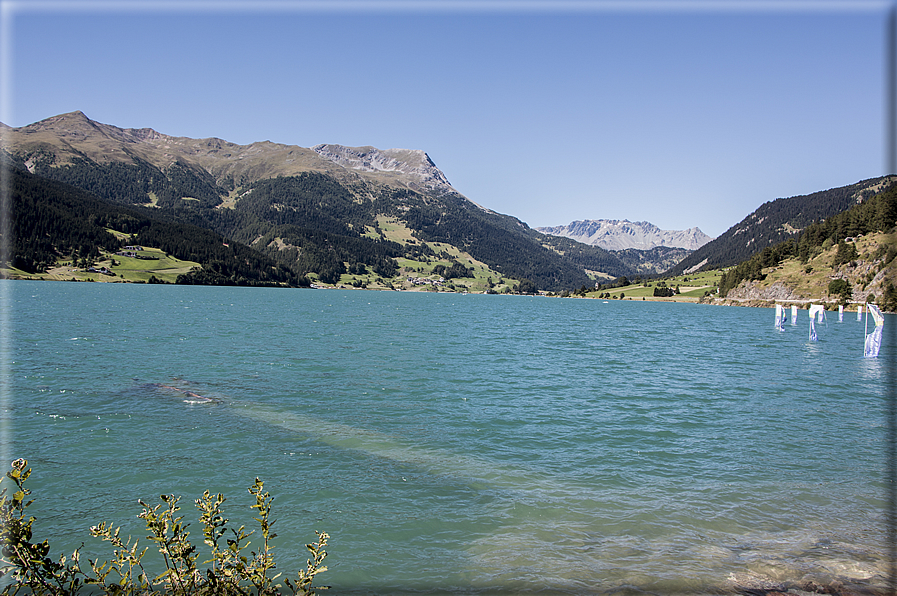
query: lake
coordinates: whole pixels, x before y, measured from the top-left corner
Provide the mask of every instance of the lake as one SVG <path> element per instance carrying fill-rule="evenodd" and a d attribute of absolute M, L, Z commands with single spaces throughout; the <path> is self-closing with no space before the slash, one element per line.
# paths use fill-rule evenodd
<path fill-rule="evenodd" d="M 33 468 L 35 535 L 49 539 L 55 557 L 84 543 L 83 553 L 109 559 L 111 551 L 88 534 L 87 527 L 105 519 L 142 538 L 137 498 L 154 504 L 161 493 L 179 494 L 196 543 L 203 539 L 192 502 L 206 489 L 227 495 L 226 514 L 238 525 L 254 526 L 247 489 L 258 476 L 274 497 L 276 561 L 285 574 L 303 567 L 315 529 L 330 533 L 326 573 L 318 577 L 335 594 L 392 594 L 415 591 L 474 594 L 710 593 L 803 580 L 884 583 L 888 574 L 887 503 L 888 390 L 894 351 L 889 314 L 881 358 L 863 359 L 864 321 L 830 312 L 818 329 L 819 341 L 809 341 L 807 311 L 778 332 L 772 309 L 514 296 L 14 281 L 2 281 L 4 332 L 3 459 L 26 457 Z"/>

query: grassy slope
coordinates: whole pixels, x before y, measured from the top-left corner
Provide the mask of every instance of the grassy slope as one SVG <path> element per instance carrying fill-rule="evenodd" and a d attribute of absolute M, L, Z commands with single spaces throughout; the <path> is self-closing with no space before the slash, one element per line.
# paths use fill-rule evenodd
<path fill-rule="evenodd" d="M 805 263 L 796 258 L 786 260 L 774 267 L 764 269 L 765 280 L 744 282 L 730 292 L 726 299 L 714 298 L 713 303 L 721 304 L 768 306 L 777 302 L 814 303 L 827 303 L 832 306 L 840 302 L 840 297 L 828 295 L 829 284 L 836 279 L 846 279 L 852 286 L 853 294 L 849 304 L 860 304 L 881 296 L 885 286 L 889 283 L 897 285 L 897 264 L 883 265 L 881 255 L 887 252 L 888 247 L 897 246 L 897 235 L 878 233 L 857 238 L 854 243 L 859 257 L 850 263 L 833 265 L 837 250 L 835 246 L 820 250 Z M 653 286 L 632 285 L 599 292 L 589 292 L 588 297 L 598 297 L 609 291 L 611 299 L 618 299 L 621 294 L 625 294 L 625 299 L 686 302 L 697 302 L 708 290 L 712 293 L 719 281 L 722 269 L 690 275 L 679 275 L 665 280 L 669 287 L 679 286 L 681 294 L 671 298 L 653 298 Z"/>
<path fill-rule="evenodd" d="M 839 298 L 828 295 L 828 284 L 835 279 L 845 279 L 852 284 L 853 294 L 850 303 L 862 303 L 875 297 L 880 297 L 887 283 L 897 284 L 897 266 L 893 262 L 884 267 L 880 255 L 890 246 L 897 245 L 897 238 L 894 234 L 876 233 L 857 238 L 854 242 L 859 257 L 850 263 L 834 266 L 833 262 L 837 251 L 836 245 L 820 251 L 804 264 L 797 259 L 789 259 L 774 267 L 763 269 L 766 279 L 756 282 L 744 282 L 730 292 L 726 302 L 732 303 L 775 300 L 772 295 L 776 286 L 787 288 L 793 295 L 794 300 L 822 302 L 838 302 Z"/>
<path fill-rule="evenodd" d="M 451 266 L 451 261 L 440 257 L 423 260 L 416 260 L 405 258 L 396 259 L 399 266 L 399 276 L 387 282 L 379 281 L 376 274 L 357 275 L 345 274 L 341 277 L 339 286 L 352 287 L 352 281 L 364 282 L 367 288 L 376 289 L 387 288 L 417 291 L 451 291 L 487 292 L 490 277 L 495 291 L 501 292 L 510 287 L 510 283 L 498 283 L 502 276 L 468 254 L 451 245 L 437 242 L 422 242 L 414 238 L 411 230 L 397 219 L 380 215 L 376 221 L 386 239 L 403 245 L 414 244 L 425 244 L 437 255 L 446 253 L 454 260 L 469 268 L 475 268 L 474 277 L 448 279 L 443 286 L 425 285 L 415 285 L 408 281 L 408 277 L 423 278 L 435 281 L 440 277 L 432 272 L 437 265 Z M 370 230 L 368 236 L 377 237 L 376 233 Z"/>
<path fill-rule="evenodd" d="M 678 302 L 697 302 L 708 292 L 714 292 L 721 276 L 721 270 L 715 270 L 687 275 L 680 275 L 652 281 L 644 284 L 632 284 L 627 286 L 598 291 L 589 292 L 586 297 L 593 298 L 599 298 L 603 295 L 609 293 L 611 299 L 619 299 L 621 295 L 625 295 L 624 299 L 651 301 Z M 670 297 L 654 297 L 653 292 L 660 281 L 664 281 L 668 287 L 674 288 L 679 285 L 680 294 Z"/>
<path fill-rule="evenodd" d="M 46 273 L 32 274 L 14 269 L 3 269 L 4 273 L 14 279 L 27 279 L 69 281 L 124 282 L 148 282 L 152 276 L 161 282 L 174 283 L 179 275 L 200 267 L 200 263 L 179 260 L 156 248 L 142 247 L 146 249 L 138 254 L 151 258 L 140 259 L 102 253 L 101 258 L 95 263 L 95 268 L 107 267 L 114 275 L 92 272 L 72 266 L 69 260 L 60 259 L 54 267 L 49 269 Z M 116 264 L 112 264 L 113 258 Z"/>

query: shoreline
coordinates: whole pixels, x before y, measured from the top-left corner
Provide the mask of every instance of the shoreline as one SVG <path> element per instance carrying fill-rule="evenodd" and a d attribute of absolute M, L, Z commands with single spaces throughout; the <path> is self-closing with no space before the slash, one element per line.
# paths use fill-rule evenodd
<path fill-rule="evenodd" d="M 788 306 L 798 306 L 799 309 L 807 310 L 810 305 L 820 304 L 824 307 L 826 311 L 838 311 L 838 306 L 842 303 L 835 301 L 828 301 L 824 299 L 770 299 L 748 298 L 716 298 L 702 303 L 715 306 L 733 306 L 740 307 L 773 308 L 778 304 L 782 304 Z M 844 305 L 844 312 L 856 313 L 859 306 L 866 304 L 863 302 L 851 301 Z"/>
<path fill-rule="evenodd" d="M 662 302 L 684 304 L 697 304 L 713 306 L 727 306 L 761 308 L 774 308 L 776 304 L 795 305 L 804 310 L 811 304 L 822 304 L 826 311 L 836 311 L 840 302 L 827 300 L 823 298 L 812 299 L 802 298 L 780 298 L 776 299 L 752 298 L 700 298 L 688 296 L 664 297 L 647 296 L 643 297 L 609 298 L 600 298 L 592 296 L 572 296 L 565 298 L 627 302 Z M 416 293 L 465 294 L 479 294 L 488 295 L 488 292 L 479 292 L 443 290 L 435 292 L 424 289 L 377 287 L 358 288 L 349 286 L 313 286 L 309 288 L 298 287 L 293 289 L 370 291 L 386 291 Z M 44 277 L 23 277 L 16 275 L 0 275 L 0 279 L 12 281 L 60 282 L 73 283 L 144 284 L 153 284 L 151 282 L 116 279 L 87 279 L 65 278 L 55 279 Z M 845 306 L 844 312 L 855 313 L 864 302 L 850 301 Z M 560 295 L 541 292 L 532 296 L 564 298 Z M 158 285 L 179 285 L 171 282 L 162 282 Z M 495 293 L 494 295 L 521 295 L 513 294 Z"/>

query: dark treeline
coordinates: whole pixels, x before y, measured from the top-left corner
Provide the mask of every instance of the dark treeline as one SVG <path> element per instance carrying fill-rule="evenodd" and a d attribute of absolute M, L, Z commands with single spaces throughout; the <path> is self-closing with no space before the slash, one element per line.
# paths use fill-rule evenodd
<path fill-rule="evenodd" d="M 331 177 L 316 173 L 306 173 L 298 176 L 261 180 L 251 185 L 235 206 L 234 211 L 273 226 L 290 225 L 348 237 L 357 237 L 364 233 L 366 226 L 374 226 L 375 218 L 371 201 L 359 202 L 354 200 L 351 194 Z"/>
<path fill-rule="evenodd" d="M 110 202 L 126 205 L 143 205 L 151 202 L 151 197 L 156 196 L 158 206 L 174 209 L 182 203 L 181 197 L 190 197 L 198 199 L 197 203 L 204 206 L 214 206 L 221 202 L 220 193 L 208 176 L 204 176 L 176 162 L 170 169 L 167 174 L 147 162 L 134 158 L 134 163 L 114 162 L 102 165 L 84 158 L 76 158 L 69 164 L 59 167 L 53 167 L 52 157 L 36 161 L 34 173 L 43 177 L 72 185 Z"/>
<path fill-rule="evenodd" d="M 743 281 L 764 279 L 762 269 L 777 265 L 787 258 L 798 258 L 804 263 L 821 252 L 825 246 L 837 246 L 834 265 L 850 262 L 858 257 L 854 244 L 844 241 L 849 238 L 870 233 L 892 231 L 897 220 L 897 188 L 893 188 L 860 204 L 820 222 L 812 223 L 798 236 L 768 247 L 724 273 L 720 283 L 720 296 L 725 297 L 728 291 Z M 873 258 L 882 258 L 881 268 L 887 266 L 897 255 L 897 249 L 893 245 L 888 248 L 883 248 Z M 879 304 L 887 310 L 895 310 L 897 303 L 892 304 L 895 293 L 892 289 Z"/>
<path fill-rule="evenodd" d="M 400 244 L 362 235 L 369 228 L 376 228 L 376 221 L 370 201 L 359 202 L 330 177 L 315 173 L 307 173 L 299 176 L 263 180 L 251 185 L 234 209 L 198 210 L 188 214 L 179 214 L 197 225 L 210 228 L 228 237 L 252 246 L 284 266 L 291 268 L 300 275 L 315 273 L 324 283 L 336 283 L 347 268 L 361 264 L 383 278 L 393 278 L 397 272 L 396 258 L 410 253 L 421 254 L 421 247 L 409 247 L 406 251 Z"/>
<path fill-rule="evenodd" d="M 542 245 L 541 240 L 548 242 L 553 239 L 530 229 L 516 219 L 486 211 L 460 197 L 445 199 L 438 203 L 419 202 L 411 207 L 396 205 L 408 209 L 401 216 L 421 241 L 447 243 L 458 247 L 504 276 L 528 281 L 539 289 L 556 289 L 589 283 L 589 279 L 576 264 Z"/>
<path fill-rule="evenodd" d="M 103 227 L 100 216 L 109 205 L 80 190 L 40 178 L 13 168 L 9 173 L 10 211 L 10 232 L 12 237 L 8 265 L 30 273 L 40 272 L 56 263 L 57 258 L 94 259 L 99 256 L 99 248 L 115 252 L 121 243 Z"/>
<path fill-rule="evenodd" d="M 437 265 L 433 270 L 433 274 L 439 275 L 448 280 L 451 279 L 473 277 L 475 271 L 473 267 L 469 268 L 456 261 L 452 261 L 448 267 L 444 265 Z"/>
<path fill-rule="evenodd" d="M 178 276 L 177 284 L 215 285 L 268 286 L 288 285 L 293 287 L 308 286 L 310 281 L 283 265 L 272 262 L 268 257 L 240 243 L 227 241 L 214 232 L 187 224 L 183 224 L 148 220 L 134 238 L 134 243 L 158 248 L 178 259 L 196 261 L 202 265 L 202 269 Z"/>
<path fill-rule="evenodd" d="M 615 250 L 614 255 L 630 268 L 634 273 L 649 276 L 657 276 L 675 266 L 694 251 L 677 247 L 657 246 L 647 250 L 631 249 Z M 658 264 L 659 268 L 650 267 L 645 263 Z"/>
<path fill-rule="evenodd" d="M 9 173 L 11 206 L 11 257 L 8 264 L 31 273 L 41 272 L 61 258 L 70 258 L 74 261 L 96 259 L 101 248 L 112 253 L 125 244 L 139 244 L 156 247 L 178 259 L 199 262 L 204 270 L 181 276 L 178 283 L 197 283 L 223 285 L 307 285 L 307 281 L 289 269 L 278 265 L 256 251 L 238 243 L 230 243 L 214 232 L 188 224 L 157 219 L 158 213 L 109 203 L 75 187 L 40 177 L 18 169 L 11 169 Z M 132 235 L 127 241 L 121 241 L 107 231 L 107 227 Z"/>
<path fill-rule="evenodd" d="M 351 270 L 357 274 L 372 272 L 385 279 L 395 277 L 398 269 L 395 259 L 405 253 L 402 246 L 393 242 L 357 237 L 347 237 L 296 226 L 283 226 L 271 229 L 255 245 L 272 248 L 270 254 L 277 254 L 277 259 L 286 262 L 292 262 L 298 271 L 304 274 L 312 272 L 317 273 L 320 280 L 326 283 L 336 283 L 341 275 Z"/>
<path fill-rule="evenodd" d="M 603 272 L 616 277 L 637 273 L 635 269 L 621 259 L 618 253 L 609 251 L 596 246 L 588 245 L 563 237 L 547 235 L 533 231 L 538 241 L 550 247 L 556 252 L 564 255 L 564 259 L 568 260 L 579 268 Z"/>
<path fill-rule="evenodd" d="M 184 197 L 188 197 L 188 201 L 196 201 L 198 206 L 209 208 L 214 207 L 221 203 L 221 197 L 224 193 L 223 189 L 219 188 L 211 175 L 202 170 L 197 170 L 176 161 L 166 172 L 167 183 L 158 195 L 158 204 L 162 206 L 175 207 L 184 207 Z"/>
<path fill-rule="evenodd" d="M 668 287 L 665 281 L 659 281 L 653 290 L 653 297 L 672 297 L 676 295 L 680 294 L 679 286 L 672 287 Z"/>

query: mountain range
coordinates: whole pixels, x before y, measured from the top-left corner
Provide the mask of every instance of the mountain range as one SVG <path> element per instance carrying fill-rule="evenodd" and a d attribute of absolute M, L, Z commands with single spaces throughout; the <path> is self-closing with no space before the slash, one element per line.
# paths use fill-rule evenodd
<path fill-rule="evenodd" d="M 124 129 L 91 120 L 79 111 L 49 118 L 21 128 L 5 128 L 8 140 L 31 173 L 52 174 L 52 168 L 71 168 L 88 162 L 99 166 L 148 164 L 163 173 L 181 170 L 206 183 L 211 183 L 218 193 L 233 200 L 239 197 L 226 195 L 235 189 L 260 180 L 313 172 L 329 175 L 347 186 L 359 186 L 365 183 L 405 187 L 420 191 L 437 190 L 442 193 L 455 192 L 442 173 L 423 151 L 393 150 L 379 151 L 371 147 L 351 148 L 334 145 L 321 145 L 311 148 L 279 144 L 268 141 L 239 145 L 218 138 L 196 139 L 165 135 L 150 128 Z M 152 204 L 152 197 L 143 197 L 145 204 Z"/>
<path fill-rule="evenodd" d="M 513 279 L 529 290 L 566 290 L 626 276 L 669 274 L 733 265 L 888 188 L 897 178 L 882 177 L 807 195 L 768 202 L 713 241 L 696 228 L 677 232 L 663 231 L 646 222 L 603 220 L 580 221 L 558 228 L 534 230 L 519 219 L 483 208 L 458 192 L 424 151 L 322 144 L 309 148 L 262 141 L 243 146 L 217 138 L 196 139 L 166 135 L 149 128 L 125 129 L 91 120 L 81 112 L 71 112 L 15 129 L 1 124 L 4 147 L 0 157 L 15 170 L 15 187 L 25 194 L 13 196 L 13 209 L 26 194 L 30 205 L 18 222 L 17 233 L 33 240 L 15 247 L 30 254 L 16 262 L 36 268 L 65 256 L 91 250 L 80 240 L 52 243 L 54 230 L 82 227 L 98 237 L 100 224 L 139 241 L 141 235 L 166 244 L 177 259 L 202 263 L 202 271 L 185 276 L 186 283 L 307 283 L 309 278 L 327 283 L 346 282 L 346 275 L 375 276 L 384 281 L 451 270 L 457 278 L 477 272 L 483 282 L 501 281 L 508 290 Z M 240 263 L 265 263 L 256 279 L 250 268 L 232 266 L 237 245 L 245 247 Z M 65 215 L 52 201 L 64 195 L 69 206 Z M 46 232 L 39 238 L 33 235 L 38 226 Z"/>
<path fill-rule="evenodd" d="M 455 190 L 424 151 L 322 144 L 309 148 L 262 141 L 243 146 L 217 138 L 196 139 L 166 135 L 149 128 L 126 129 L 95 122 L 81 112 L 71 112 L 22 127 L 3 129 L 7 158 L 14 166 L 43 178 L 71 185 L 111 203 L 144 210 L 144 216 L 186 223 L 215 232 L 231 242 L 240 242 L 299 274 L 331 282 L 359 266 L 391 279 L 399 273 L 399 259 L 410 261 L 403 269 L 421 269 L 439 258 L 447 262 L 464 258 L 468 264 L 481 263 L 492 277 L 526 280 L 539 289 L 554 290 L 593 284 L 590 273 L 610 278 L 633 274 L 645 268 L 643 255 L 620 257 L 602 249 L 537 232 L 518 219 L 482 208 Z"/>
<path fill-rule="evenodd" d="M 547 227 L 537 227 L 536 230 L 547 234 L 566 237 L 587 244 L 613 251 L 629 249 L 646 250 L 661 246 L 681 248 L 691 251 L 696 250 L 713 239 L 696 227 L 679 231 L 665 231 L 648 222 L 631 222 L 627 220 L 616 220 L 601 219 L 591 220 L 575 221 L 565 226 Z"/>

